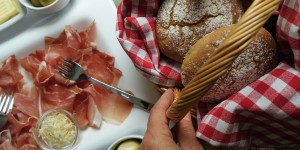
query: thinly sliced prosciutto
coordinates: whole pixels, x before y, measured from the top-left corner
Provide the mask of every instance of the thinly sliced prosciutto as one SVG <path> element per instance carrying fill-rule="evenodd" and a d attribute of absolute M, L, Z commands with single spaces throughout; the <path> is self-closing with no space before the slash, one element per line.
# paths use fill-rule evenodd
<path fill-rule="evenodd" d="M 36 123 L 38 118 L 36 117 L 30 116 L 23 113 L 15 108 L 13 108 L 13 109 L 7 117 L 8 121 L 6 125 L 3 130 L 1 130 L 0 134 L 5 134 L 6 138 L 7 138 L 5 142 L 4 143 L 0 143 L 0 150 L 2 146 L 6 148 L 11 147 L 12 147 L 13 150 L 16 149 L 22 149 L 26 147 L 31 147 L 35 149 L 40 149 L 33 137 L 32 130 Z"/>
<path fill-rule="evenodd" d="M 88 115 L 89 125 L 92 126 L 99 128 L 102 122 L 102 118 L 101 118 L 102 116 L 100 112 L 99 111 L 94 99 L 93 98 L 89 98 L 88 101 Z"/>
<path fill-rule="evenodd" d="M 34 82 L 37 84 L 44 84 L 50 80 L 54 75 L 54 69 L 51 67 L 47 67 L 47 65 L 45 61 L 41 60 L 41 56 L 38 54 L 43 54 L 41 53 L 33 53 L 31 54 L 21 59 L 20 58 L 20 63 L 23 68 L 27 71 L 30 72 L 34 79 Z"/>
<path fill-rule="evenodd" d="M 39 92 L 40 92 L 38 87 L 33 85 L 33 84 L 27 83 L 29 84 L 23 86 L 25 87 L 20 91 L 22 92 L 15 93 L 15 98 L 14 105 L 16 109 L 29 116 L 32 116 L 37 118 L 40 116 L 39 113 L 39 101 L 38 103 L 39 97 Z"/>
<path fill-rule="evenodd" d="M 11 139 L 12 139 L 10 132 L 10 130 L 6 129 L 0 132 L 0 144 L 1 142 L 0 147 L 0 149 L 3 150 L 14 149 L 14 148 L 11 143 Z"/>
<path fill-rule="evenodd" d="M 87 94 L 78 94 L 76 97 L 75 101 L 74 102 L 74 115 L 78 122 L 78 124 L 80 128 L 84 128 L 84 127 L 88 126 L 89 122 L 88 113 L 89 108 L 88 110 L 89 100 Z"/>
<path fill-rule="evenodd" d="M 22 81 L 23 77 L 21 73 L 18 70 L 19 64 L 18 66 L 18 61 L 14 55 L 12 55 L 1 63 L 0 66 L 0 92 L 4 92 L 19 91 L 22 87 Z"/>
<path fill-rule="evenodd" d="M 71 26 L 67 25 L 64 30 L 56 37 L 45 37 L 44 42 L 45 46 L 44 49 L 35 50 L 28 55 L 18 59 L 13 55 L 3 61 L 0 65 L 0 92 L 9 91 L 14 91 L 15 101 L 12 111 L 8 115 L 8 122 L 0 131 L 0 150 L 5 149 L 40 149 L 34 139 L 32 132 L 34 131 L 35 125 L 41 113 L 53 108 L 61 108 L 73 113 L 78 122 L 80 128 L 93 127 L 100 128 L 102 120 L 116 124 L 121 124 L 127 117 L 130 113 L 133 106 L 134 105 L 105 89 L 88 81 L 72 81 L 65 78 L 56 71 L 58 66 L 62 60 L 67 59 L 80 63 L 84 68 L 86 73 L 91 76 L 110 85 L 117 86 L 122 74 L 122 72 L 114 66 L 115 58 L 107 54 L 96 49 L 95 38 L 95 21 L 85 29 L 87 30 L 78 31 Z M 18 71 L 20 67 L 22 71 Z"/>
<path fill-rule="evenodd" d="M 122 72 L 118 69 L 113 66 L 114 64 L 114 58 L 102 52 L 97 51 L 95 49 L 91 55 L 84 55 L 80 61 L 78 62 L 85 68 L 85 72 L 89 75 L 99 80 L 108 84 L 116 86 L 119 80 L 122 75 Z"/>
<path fill-rule="evenodd" d="M 130 113 L 133 106 L 133 104 L 125 100 L 121 97 L 115 94 L 114 94 L 107 90 L 103 88 L 94 88 L 97 86 L 91 85 L 87 87 L 83 90 L 86 92 L 91 96 L 90 100 L 93 100 L 101 114 L 104 120 L 111 123 L 118 124 L 122 123 Z"/>
<path fill-rule="evenodd" d="M 81 89 L 79 88 L 75 85 L 67 87 L 62 85 L 57 84 L 53 84 L 51 85 L 43 86 L 41 90 L 41 101 L 42 111 L 44 112 L 55 107 L 64 109 L 68 111 L 73 112 L 73 106 L 76 95 L 81 92 Z"/>
<path fill-rule="evenodd" d="M 94 49 L 96 48 L 95 37 L 95 22 L 93 22 L 86 30 L 79 32 L 79 35 L 81 39 L 81 48 L 88 48 L 90 47 Z"/>

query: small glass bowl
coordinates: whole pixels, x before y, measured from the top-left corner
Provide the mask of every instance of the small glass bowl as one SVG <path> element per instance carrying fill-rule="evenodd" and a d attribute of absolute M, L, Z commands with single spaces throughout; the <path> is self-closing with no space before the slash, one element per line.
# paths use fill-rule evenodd
<path fill-rule="evenodd" d="M 79 138 L 79 127 L 77 122 L 74 116 L 69 112 L 65 110 L 56 108 L 47 111 L 40 117 L 36 124 L 36 128 L 34 131 L 34 137 L 37 142 L 42 149 L 45 150 L 71 150 L 76 148 Z M 69 144 L 62 147 L 52 147 L 46 143 L 42 137 L 39 132 L 41 130 L 38 130 L 42 127 L 44 120 L 51 116 L 58 113 L 65 115 L 74 125 L 75 127 L 75 135 L 73 141 Z"/>
<path fill-rule="evenodd" d="M 55 13 L 63 9 L 70 1 L 71 0 L 55 0 L 54 2 L 47 6 L 41 7 L 39 7 L 33 6 L 31 2 L 29 1 L 31 0 L 19 0 L 20 3 L 27 8 L 42 14 L 48 14 Z"/>
<path fill-rule="evenodd" d="M 129 140 L 133 140 L 138 142 L 140 144 L 142 142 L 143 136 L 139 135 L 128 135 L 123 137 L 122 137 L 118 139 L 109 146 L 108 150 L 118 150 L 119 146 L 124 142 Z"/>

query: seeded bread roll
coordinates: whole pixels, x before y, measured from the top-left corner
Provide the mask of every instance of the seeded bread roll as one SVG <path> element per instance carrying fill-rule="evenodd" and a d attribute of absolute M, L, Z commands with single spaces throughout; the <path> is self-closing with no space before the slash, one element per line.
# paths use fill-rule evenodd
<path fill-rule="evenodd" d="M 182 62 L 185 55 L 192 45 L 193 45 L 201 38 L 205 35 L 213 31 L 218 28 L 236 23 L 237 23 L 243 13 L 243 8 L 240 0 L 164 0 L 158 11 L 156 26 L 156 32 L 158 45 L 162 53 L 166 56 L 178 62 Z"/>
<path fill-rule="evenodd" d="M 233 94 L 237 92 L 247 85 L 256 80 L 273 69 L 277 63 L 277 49 L 276 44 L 273 38 L 270 33 L 266 30 L 262 28 L 256 35 L 253 40 L 245 49 L 234 61 L 230 68 L 222 75 L 217 80 L 208 92 L 202 97 L 200 101 L 205 102 L 218 102 L 223 100 L 227 98 Z M 234 24 L 226 27 L 220 28 L 207 35 L 201 39 L 194 45 L 191 48 L 188 53 L 187 53 L 182 65 L 182 81 L 185 86 L 191 79 L 195 76 L 197 71 L 205 62 L 215 51 L 221 42 L 227 37 L 230 32 L 234 27 Z"/>

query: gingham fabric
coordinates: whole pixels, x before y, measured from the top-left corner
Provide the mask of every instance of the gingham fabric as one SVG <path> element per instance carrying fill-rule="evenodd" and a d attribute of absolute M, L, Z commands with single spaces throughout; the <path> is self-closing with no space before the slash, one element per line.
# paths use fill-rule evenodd
<path fill-rule="evenodd" d="M 247 146 L 271 147 L 276 146 L 291 146 L 300 145 L 300 92 L 299 94 L 300 86 L 300 73 L 285 63 L 280 63 L 278 67 L 255 82 L 249 85 L 237 93 L 208 111 L 205 104 L 199 102 L 199 110 L 201 110 L 199 117 L 202 116 L 199 120 L 197 136 L 206 141 L 214 145 L 236 145 L 244 147 Z"/>
<path fill-rule="evenodd" d="M 162 58 L 156 41 L 155 30 L 155 18 L 157 11 L 159 7 L 158 0 L 123 0 L 118 7 L 117 12 L 117 37 L 121 45 L 133 62 L 137 69 L 139 71 L 147 78 L 153 82 L 160 85 L 165 86 L 172 86 L 177 85 L 181 83 L 180 74 L 180 64 L 170 60 L 166 58 Z"/>
<path fill-rule="evenodd" d="M 219 104 L 213 104 L 199 103 L 197 118 L 198 124 L 197 137 L 213 145 L 252 147 L 298 146 L 300 146 L 300 72 L 298 71 L 300 67 L 300 0 L 284 0 L 278 17 L 277 30 L 278 42 L 280 45 L 280 56 L 286 58 L 274 70 L 249 85 Z M 132 60 L 138 70 L 146 77 L 154 83 L 167 86 L 172 86 L 180 84 L 180 65 L 161 56 L 156 42 L 155 33 L 155 18 L 159 5 L 159 0 L 124 0 L 119 4 L 117 13 L 118 17 L 117 22 L 117 37 L 125 51 Z"/>

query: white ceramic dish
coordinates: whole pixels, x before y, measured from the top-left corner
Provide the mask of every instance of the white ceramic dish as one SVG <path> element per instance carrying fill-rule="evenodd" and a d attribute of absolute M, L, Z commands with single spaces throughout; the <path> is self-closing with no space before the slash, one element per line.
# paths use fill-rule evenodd
<path fill-rule="evenodd" d="M 20 8 L 20 13 L 7 21 L 2 24 L 0 24 L 0 32 L 5 29 L 13 25 L 19 21 L 23 18 L 24 18 L 27 12 L 27 10 L 24 6 L 19 3 L 21 10 Z"/>
<path fill-rule="evenodd" d="M 55 37 L 64 30 L 65 25 L 71 25 L 79 30 L 85 29 L 92 21 L 96 21 L 97 35 L 97 48 L 115 57 L 116 59 L 115 65 L 124 73 L 119 83 L 120 88 L 132 91 L 137 96 L 154 103 L 159 98 L 160 94 L 157 90 L 155 85 L 145 78 L 135 69 L 133 64 L 120 45 L 116 38 L 116 9 L 112 0 L 89 0 L 85 1 L 81 0 L 72 0 L 65 9 L 55 14 L 49 15 L 38 14 L 31 11 L 29 11 L 25 18 L 7 30 L 0 34 L 0 62 L 14 53 L 17 58 L 27 55 L 35 50 L 44 48 L 44 36 L 51 36 Z M 116 140 L 124 136 L 134 134 L 143 135 L 146 129 L 147 121 L 149 114 L 141 109 L 134 108 L 128 118 L 120 125 L 109 124 L 104 122 L 100 129 L 88 128 L 82 131 L 81 131 L 79 140 L 77 150 L 106 150 Z"/>
<path fill-rule="evenodd" d="M 39 13 L 46 14 L 56 13 L 57 12 L 63 9 L 68 4 L 70 0 L 55 0 L 54 2 L 47 6 L 41 7 L 36 7 L 31 4 L 30 0 L 19 0 L 20 3 L 27 8 Z"/>
<path fill-rule="evenodd" d="M 117 149 L 121 142 L 123 142 L 127 140 L 136 140 L 141 141 L 143 138 L 143 136 L 139 135 L 128 135 L 123 137 L 122 137 L 118 139 L 113 143 L 111 145 L 108 149 L 109 150 L 117 150 Z"/>

